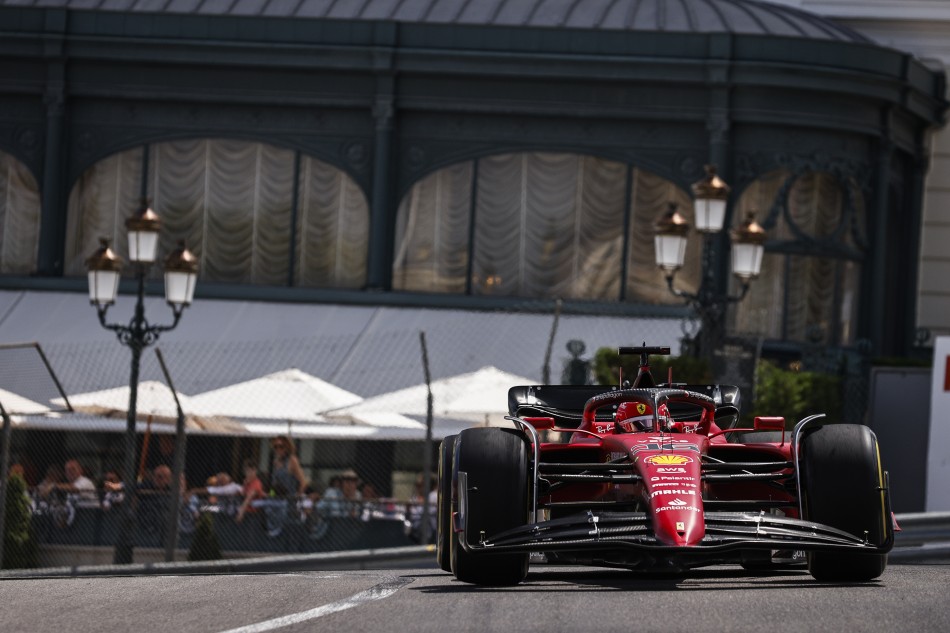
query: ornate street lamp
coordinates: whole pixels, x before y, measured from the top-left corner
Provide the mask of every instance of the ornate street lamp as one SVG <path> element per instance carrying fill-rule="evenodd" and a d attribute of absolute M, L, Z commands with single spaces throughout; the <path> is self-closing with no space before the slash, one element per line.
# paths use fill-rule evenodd
<path fill-rule="evenodd" d="M 697 353 L 712 363 L 714 349 L 723 341 L 725 308 L 730 304 L 741 301 L 747 294 L 750 282 L 760 274 L 766 233 L 750 214 L 738 229 L 731 232 L 732 272 L 740 280 L 741 288 L 738 295 L 729 295 L 727 290 L 719 289 L 716 277 L 716 241 L 723 228 L 730 188 L 716 173 L 715 167 L 707 165 L 705 177 L 693 185 L 696 228 L 703 236 L 703 270 L 699 289 L 694 294 L 674 287 L 674 275 L 684 265 L 689 224 L 673 202 L 656 223 L 654 236 L 656 264 L 664 273 L 670 293 L 684 300 L 701 322 Z"/>
<path fill-rule="evenodd" d="M 129 242 L 129 259 L 134 264 L 137 283 L 137 299 L 133 316 L 127 325 L 106 323 L 106 313 L 115 300 L 123 261 L 110 248 L 107 239 L 101 239 L 99 248 L 86 261 L 88 271 L 90 302 L 96 307 L 100 323 L 105 328 L 115 332 L 120 342 L 129 347 L 132 353 L 130 376 L 130 390 L 125 443 L 124 474 L 124 488 L 125 500 L 122 520 L 114 554 L 114 563 L 119 564 L 131 563 L 135 528 L 136 411 L 140 361 L 143 349 L 157 341 L 160 334 L 176 327 L 183 311 L 192 301 L 198 270 L 197 259 L 180 242 L 177 249 L 165 261 L 165 286 L 166 300 L 173 310 L 173 322 L 169 325 L 152 325 L 145 319 L 144 308 L 145 277 L 149 266 L 155 261 L 158 248 L 160 220 L 144 199 L 138 210 L 126 223 Z"/>

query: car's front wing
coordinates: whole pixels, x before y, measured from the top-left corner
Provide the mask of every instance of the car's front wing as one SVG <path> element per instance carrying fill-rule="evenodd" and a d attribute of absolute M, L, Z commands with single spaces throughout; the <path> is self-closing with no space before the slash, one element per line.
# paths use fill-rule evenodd
<path fill-rule="evenodd" d="M 649 515 L 641 512 L 600 512 L 588 511 L 567 517 L 531 524 L 489 536 L 480 535 L 477 543 L 465 538 L 459 539 L 467 550 L 478 552 L 514 552 L 608 550 L 628 549 L 649 551 L 669 556 L 711 554 L 752 549 L 776 549 L 809 551 L 838 549 L 871 553 L 886 553 L 893 545 L 893 532 L 889 532 L 887 541 L 880 545 L 870 543 L 849 533 L 819 523 L 773 515 L 762 512 L 705 512 L 705 536 L 698 544 L 690 546 L 672 546 L 663 544 L 654 536 Z"/>

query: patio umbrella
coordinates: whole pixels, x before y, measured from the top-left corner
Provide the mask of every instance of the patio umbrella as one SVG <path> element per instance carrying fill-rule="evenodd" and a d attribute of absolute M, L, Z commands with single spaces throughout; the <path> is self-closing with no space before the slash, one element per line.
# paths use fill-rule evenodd
<path fill-rule="evenodd" d="M 196 395 L 189 399 L 189 405 L 195 413 L 221 415 L 245 419 L 291 421 L 295 423 L 318 423 L 326 421 L 321 413 L 329 409 L 344 407 L 360 402 L 361 397 L 297 369 L 288 369 L 279 372 Z"/>
<path fill-rule="evenodd" d="M 516 385 L 533 384 L 537 381 L 503 371 L 493 366 L 488 366 L 472 372 L 436 380 L 431 383 L 433 398 L 433 418 L 468 422 L 470 426 L 511 426 L 511 422 L 503 418 L 507 415 L 507 397 L 509 388 Z M 383 394 L 364 400 L 358 404 L 327 413 L 327 416 L 366 416 L 373 413 L 389 412 L 403 415 L 422 416 L 427 415 L 427 386 L 423 383 L 411 387 Z"/>
<path fill-rule="evenodd" d="M 136 403 L 136 420 L 142 422 L 175 425 L 178 415 L 174 397 L 168 386 L 158 381 L 144 381 L 138 384 Z M 73 395 L 68 398 L 75 412 L 87 415 L 83 418 L 88 420 L 90 416 L 109 419 L 127 419 L 130 390 L 128 386 L 114 388 Z M 241 434 L 246 432 L 242 425 L 223 416 L 205 416 L 194 413 L 189 397 L 179 392 L 177 396 L 185 415 L 186 430 L 222 434 Z M 64 404 L 61 398 L 50 400 L 54 404 Z"/>
<path fill-rule="evenodd" d="M 12 392 L 0 388 L 0 403 L 8 415 L 24 415 L 41 414 L 51 411 L 51 407 L 33 401 Z"/>
<path fill-rule="evenodd" d="M 339 426 L 364 426 L 370 429 L 389 428 L 424 432 L 424 425 L 390 412 L 368 416 L 336 416 L 331 419 L 324 415 L 325 411 L 350 406 L 363 401 L 360 396 L 297 369 L 288 369 L 255 379 L 196 395 L 190 398 L 190 404 L 196 412 L 207 415 L 216 414 L 239 420 L 255 435 L 266 433 L 269 428 L 274 435 L 281 434 L 315 437 L 380 437 L 379 431 L 342 433 Z"/>

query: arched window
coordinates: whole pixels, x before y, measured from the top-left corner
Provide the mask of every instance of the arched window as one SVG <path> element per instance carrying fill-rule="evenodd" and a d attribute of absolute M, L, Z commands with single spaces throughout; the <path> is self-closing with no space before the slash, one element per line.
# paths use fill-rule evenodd
<path fill-rule="evenodd" d="M 747 297 L 735 310 L 734 330 L 771 339 L 837 345 L 848 344 L 854 341 L 861 274 L 861 262 L 865 245 L 865 212 L 862 194 L 853 183 L 828 173 L 816 172 L 794 173 L 782 169 L 762 176 L 742 193 L 734 213 L 736 225 L 751 211 L 769 234 L 761 277 L 752 284 Z"/>
<path fill-rule="evenodd" d="M 41 210 L 39 189 L 35 180 L 25 165 L 12 156 L 0 151 L 0 274 L 17 275 L 31 274 L 36 272 Z"/>
<path fill-rule="evenodd" d="M 84 259 L 95 249 L 99 236 L 110 237 L 119 255 L 126 250 L 124 220 L 133 212 L 144 190 L 163 222 L 162 250 L 168 253 L 181 238 L 200 259 L 200 277 L 208 281 L 317 287 L 358 288 L 365 284 L 369 225 L 368 205 L 360 189 L 343 171 L 309 156 L 300 156 L 298 166 L 295 151 L 260 143 L 215 139 L 199 139 L 151 144 L 143 188 L 143 149 L 129 150 L 104 159 L 85 172 L 74 187 L 70 197 L 65 273 L 75 275 L 85 272 Z"/>
<path fill-rule="evenodd" d="M 446 167 L 417 182 L 401 202 L 397 217 L 393 281 L 395 290 L 540 298 L 565 298 L 614 301 L 622 299 L 655 303 L 675 303 L 654 263 L 653 224 L 671 201 L 689 209 L 690 196 L 662 178 L 618 162 L 577 154 L 522 153 L 491 156 Z M 684 277 L 687 285 L 696 288 L 699 260 L 691 254 Z"/>

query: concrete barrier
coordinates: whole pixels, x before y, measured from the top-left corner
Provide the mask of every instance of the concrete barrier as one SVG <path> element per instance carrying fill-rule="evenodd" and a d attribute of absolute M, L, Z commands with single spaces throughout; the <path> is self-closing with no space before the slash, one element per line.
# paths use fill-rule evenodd
<path fill-rule="evenodd" d="M 160 562 L 125 565 L 84 565 L 24 570 L 0 570 L 0 578 L 164 575 L 307 571 L 410 568 L 436 568 L 436 549 L 434 545 L 355 550 L 312 554 L 275 555 L 253 558 L 192 562 Z M 895 515 L 901 530 L 895 537 L 895 547 L 888 558 L 896 563 L 930 562 L 950 559 L 950 512 L 935 513 L 911 513 Z"/>

